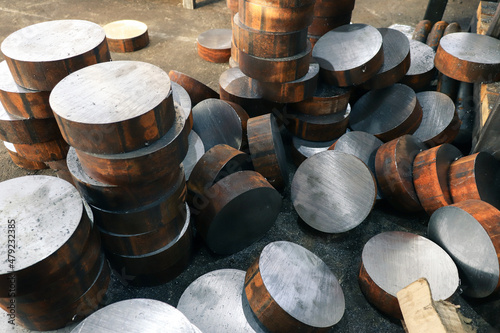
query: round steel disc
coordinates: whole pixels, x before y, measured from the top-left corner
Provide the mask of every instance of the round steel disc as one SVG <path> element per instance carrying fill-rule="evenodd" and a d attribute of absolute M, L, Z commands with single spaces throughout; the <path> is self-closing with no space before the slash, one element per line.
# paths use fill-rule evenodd
<path fill-rule="evenodd" d="M 368 167 L 359 159 L 352 155 L 341 152 L 331 151 L 325 151 L 312 156 L 303 162 L 297 170 L 293 179 L 291 191 L 291 199 L 298 214 L 308 225 L 323 232 L 332 233 L 340 233 L 353 229 L 365 219 L 371 211 L 376 197 L 376 186 L 374 178 Z"/>
<path fill-rule="evenodd" d="M 122 301 L 107 306 L 94 313 L 84 320 L 70 332 L 75 333 L 125 333 L 129 332 L 168 333 L 201 333 L 201 331 L 186 318 L 180 311 L 166 303 L 157 300 L 136 298 Z"/>
<path fill-rule="evenodd" d="M 461 276 L 467 286 L 464 290 L 465 295 L 475 297 L 487 297 L 495 290 L 499 282 L 500 272 L 498 255 L 490 237 L 481 224 L 472 216 L 467 212 L 458 207 L 452 206 L 448 206 L 437 209 L 433 214 L 429 222 L 428 231 L 429 238 L 434 241 L 449 253 L 461 270 Z"/>
<path fill-rule="evenodd" d="M 7 221 L 15 221 L 9 225 L 15 225 L 15 243 L 17 247 L 15 251 L 15 272 L 33 265 L 47 258 L 67 242 L 73 235 L 79 225 L 83 215 L 83 201 L 75 187 L 68 182 L 55 177 L 47 176 L 25 176 L 8 180 L 0 183 L 0 212 L 4 222 L 0 226 L 0 230 L 5 237 L 2 237 L 0 252 L 2 256 L 0 263 L 0 274 L 5 274 L 12 271 L 8 261 L 8 244 L 13 244 L 7 240 L 13 238 L 7 237 L 9 228 Z"/>
<path fill-rule="evenodd" d="M 200 277 L 190 284 L 183 293 L 178 303 L 177 307 L 190 321 L 204 332 L 232 333 L 236 332 L 247 333 L 264 332 L 254 318 L 248 305 L 242 298 L 245 279 L 245 271 L 233 269 L 223 269 L 210 272 Z"/>
<path fill-rule="evenodd" d="M 259 259 L 259 269 L 263 283 L 269 294 L 284 311 L 297 320 L 310 326 L 320 328 L 333 326 L 342 318 L 345 308 L 345 301 L 342 289 L 336 277 L 325 263 L 313 253 L 299 245 L 284 241 L 269 243 L 263 250 Z"/>
<path fill-rule="evenodd" d="M 455 105 L 450 97 L 449 97 L 443 93 L 432 91 L 426 91 L 415 94 L 422 108 L 423 112 L 422 122 L 413 135 L 425 143 L 440 136 L 452 123 L 455 115 Z M 441 141 L 436 143 L 451 142 L 450 137 Z M 459 125 L 455 129 L 458 133 Z"/>
<path fill-rule="evenodd" d="M 192 111 L 193 115 L 193 130 L 197 132 L 204 144 L 206 151 L 218 144 L 226 144 L 236 149 L 240 149 L 242 144 L 243 136 L 242 122 L 238 115 L 231 105 L 224 101 L 210 98 L 202 101 L 195 106 Z"/>
<path fill-rule="evenodd" d="M 446 300 L 454 294 L 459 284 L 458 270 L 454 262 L 444 250 L 435 243 L 424 237 L 410 233 L 393 231 L 381 233 L 373 237 L 365 244 L 362 254 L 362 263 L 368 275 L 378 287 L 391 296 L 396 297 L 397 292 L 420 278 L 425 277 L 429 283 L 432 295 L 434 300 Z"/>

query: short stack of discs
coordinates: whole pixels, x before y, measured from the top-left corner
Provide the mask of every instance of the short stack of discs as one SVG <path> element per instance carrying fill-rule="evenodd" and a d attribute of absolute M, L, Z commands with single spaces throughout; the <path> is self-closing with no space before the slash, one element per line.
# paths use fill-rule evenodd
<path fill-rule="evenodd" d="M 244 296 L 247 300 L 253 313 L 263 326 L 272 332 L 306 332 L 328 330 L 340 321 L 344 313 L 345 307 L 344 295 L 340 284 L 336 277 L 323 261 L 310 251 L 294 243 L 283 241 L 269 243 L 262 251 L 259 256 L 246 272 Z"/>
<path fill-rule="evenodd" d="M 125 331 L 132 332 L 144 331 L 145 332 L 172 332 L 201 333 L 201 331 L 184 316 L 180 311 L 168 304 L 157 300 L 136 298 L 122 301 L 104 307 L 87 318 L 70 332 L 75 333 L 112 332 L 119 328 L 126 328 Z"/>
<path fill-rule="evenodd" d="M 110 52 L 116 52 L 121 53 L 137 51 L 145 47 L 149 44 L 148 26 L 142 22 L 134 20 L 121 20 L 112 22 L 104 26 L 103 28 L 105 32 Z"/>
<path fill-rule="evenodd" d="M 351 109 L 349 105 L 350 89 L 336 87 L 325 83 L 323 80 L 319 79 L 315 90 L 312 97 L 296 103 L 288 103 L 284 113 L 286 129 L 299 139 L 311 143 L 305 143 L 304 146 L 322 146 L 326 142 L 330 142 L 338 138 L 346 132 L 348 126 L 350 113 Z"/>
<path fill-rule="evenodd" d="M 173 94 L 170 78 L 162 69 L 146 63 L 131 61 L 116 61 L 91 66 L 68 76 L 55 87 L 50 97 L 50 103 L 65 139 L 72 146 L 68 166 L 76 185 L 91 206 L 107 254 L 113 267 L 132 279 L 128 283 L 143 285 L 157 284 L 173 278 L 182 271 L 189 261 L 191 236 L 187 211 L 185 205 L 186 188 L 184 171 L 181 165 L 188 150 L 189 119 L 190 104 L 182 94 Z M 161 259 L 162 265 L 152 264 Z"/>
<path fill-rule="evenodd" d="M 0 269 L 2 291 L 0 297 L 0 307 L 8 312 L 10 304 L 15 300 L 15 320 L 21 325 L 31 330 L 49 330 L 58 329 L 66 326 L 75 320 L 79 320 L 95 310 L 104 296 L 110 280 L 110 272 L 100 248 L 100 240 L 79 194 L 71 184 L 58 178 L 46 176 L 25 176 L 0 183 L 0 209 L 2 217 L 5 221 L 2 225 L 2 231 L 6 236 L 2 248 L 3 260 Z"/>
<path fill-rule="evenodd" d="M 108 62 L 110 58 L 104 30 L 95 23 L 79 20 L 60 20 L 41 23 L 26 27 L 11 34 L 2 42 L 1 50 L 5 57 L 6 61 L 0 63 L 0 101 L 3 106 L 0 127 L 1 139 L 13 143 L 17 154 L 22 158 L 38 163 L 59 161 L 63 164 L 69 147 L 62 139 L 49 103 L 49 95 L 54 86 L 67 75 L 84 67 L 101 62 Z"/>
<path fill-rule="evenodd" d="M 263 97 L 269 100 L 282 103 L 291 102 L 311 97 L 316 83 L 317 69 L 310 66 L 312 48 L 307 39 L 307 30 L 312 21 L 314 6 L 314 1 L 309 0 L 295 1 L 297 0 L 277 1 L 241 0 L 239 7 L 239 12 L 233 17 L 233 54 L 233 59 L 237 61 L 242 72 L 252 78 L 265 83 L 269 95 Z"/>
<path fill-rule="evenodd" d="M 396 296 L 397 292 L 423 276 L 428 280 L 434 300 L 445 300 L 453 296 L 459 285 L 459 279 L 457 267 L 450 256 L 438 245 L 426 238 L 410 233 L 393 231 L 381 233 L 371 238 L 365 245 L 363 249 L 359 277 L 359 282 L 361 290 L 367 299 L 371 303 L 382 312 L 390 316 L 401 319 L 402 315 Z"/>
<path fill-rule="evenodd" d="M 314 45 L 318 39 L 329 31 L 343 25 L 350 24 L 352 14 L 355 4 L 355 0 L 342 0 L 338 1 L 330 0 L 316 0 L 314 7 L 314 16 L 311 24 L 308 29 L 308 37 L 314 47 Z"/>

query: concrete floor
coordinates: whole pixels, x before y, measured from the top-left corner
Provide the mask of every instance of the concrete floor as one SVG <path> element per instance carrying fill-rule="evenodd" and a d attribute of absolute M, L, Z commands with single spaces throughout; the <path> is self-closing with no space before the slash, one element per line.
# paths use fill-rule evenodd
<path fill-rule="evenodd" d="M 105 300 L 106 304 L 133 297 L 143 297 L 161 300 L 175 306 L 184 289 L 199 276 L 213 270 L 225 268 L 247 269 L 267 243 L 278 240 L 288 240 L 302 245 L 315 253 L 324 260 L 340 280 L 346 297 L 346 311 L 342 320 L 334 327 L 333 332 L 404 332 L 400 324 L 383 316 L 368 303 L 360 292 L 357 281 L 361 251 L 364 244 L 369 238 L 383 231 L 399 230 L 425 234 L 428 217 L 424 214 L 411 216 L 397 214 L 386 204 L 379 204 L 360 226 L 349 232 L 339 235 L 326 235 L 313 230 L 298 219 L 290 200 L 290 188 L 284 191 L 283 210 L 273 228 L 259 241 L 239 253 L 224 257 L 212 254 L 200 242 L 196 246 L 193 261 L 189 268 L 172 282 L 153 288 L 136 288 L 120 284 L 118 276 L 114 275 L 111 286 Z M 114 60 L 138 60 L 152 63 L 168 71 L 173 69 L 189 74 L 218 91 L 218 77 L 229 65 L 208 63 L 197 57 L 195 42 L 199 33 L 212 28 L 230 28 L 230 12 L 222 0 L 207 0 L 199 2 L 196 10 L 183 9 L 180 0 L 121 0 L 90 0 L 86 1 L 68 0 L 19 0 L 15 2 L 2 0 L 0 4 L 0 41 L 13 32 L 28 25 L 48 20 L 61 19 L 86 19 L 102 25 L 120 19 L 135 19 L 145 22 L 149 27 L 151 43 L 146 49 L 130 54 L 111 54 Z M 424 16 L 427 0 L 357 0 L 352 22 L 367 23 L 377 27 L 386 27 L 396 23 L 414 25 Z M 458 297 L 453 302 L 460 304 L 465 315 L 473 320 L 480 332 L 492 332 L 500 328 L 500 302 L 499 298 L 475 302 Z M 465 28 L 477 7 L 479 0 L 449 0 L 444 19 L 449 22 L 458 20 Z M 0 146 L 0 181 L 31 173 L 15 166 L 10 160 L 5 149 Z M 7 331 L 7 319 L 0 315 L 0 331 Z M 54 174 L 49 169 L 36 174 Z M 59 330 L 64 333 L 70 329 Z"/>

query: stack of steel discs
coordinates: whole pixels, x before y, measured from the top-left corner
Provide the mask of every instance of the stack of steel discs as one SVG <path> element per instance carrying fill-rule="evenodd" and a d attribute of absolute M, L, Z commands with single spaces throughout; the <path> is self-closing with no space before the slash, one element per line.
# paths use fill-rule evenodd
<path fill-rule="evenodd" d="M 265 84 L 264 91 L 273 92 L 264 98 L 276 102 L 284 103 L 296 101 L 296 96 L 305 94 L 292 93 L 296 85 L 311 93 L 301 99 L 312 96 L 316 82 L 318 69 L 310 66 L 312 48 L 307 39 L 307 29 L 313 18 L 314 1 L 306 0 L 266 1 L 260 0 L 241 0 L 239 6 L 239 12 L 234 16 L 233 25 L 233 41 L 237 51 L 233 52 L 233 59 L 237 61 L 242 72 L 246 75 Z M 316 71 L 314 75 L 307 75 L 312 71 Z M 312 89 L 304 89 L 312 85 Z"/>
<path fill-rule="evenodd" d="M 92 224 L 92 214 L 84 209 L 84 203 L 74 186 L 64 180 L 48 176 L 26 176 L 0 182 L 0 216 L 3 222 L 0 227 L 3 236 L 0 241 L 0 253 L 2 257 L 0 265 L 0 307 L 8 313 L 8 318 L 30 330 L 44 331 L 58 329 L 84 317 L 96 310 L 106 293 L 110 280 L 110 268 L 101 251 L 99 235 Z"/>
<path fill-rule="evenodd" d="M 60 20 L 41 23 L 26 27 L 11 34 L 2 42 L 1 50 L 6 60 L 0 64 L 0 135 L 0 139 L 14 145 L 7 144 L 10 154 L 17 165 L 31 169 L 40 169 L 49 166 L 56 170 L 62 170 L 60 175 L 64 179 L 65 162 L 68 146 L 61 136 L 49 104 L 49 95 L 54 86 L 67 75 L 84 67 L 101 62 L 109 61 L 110 57 L 104 31 L 100 26 L 92 22 L 77 20 Z"/>
<path fill-rule="evenodd" d="M 314 17 L 312 23 L 308 29 L 308 37 L 313 47 L 319 38 L 327 32 L 340 26 L 351 23 L 350 22 L 352 14 L 355 4 L 355 0 L 316 0 L 314 7 Z"/>
<path fill-rule="evenodd" d="M 166 73 L 158 67 L 147 63 L 131 61 L 116 61 L 90 66 L 68 76 L 55 87 L 50 97 L 50 103 L 64 138 L 72 147 L 68 156 L 68 166 L 78 188 L 91 207 L 108 257 L 113 267 L 132 284 L 143 285 L 161 283 L 174 277 L 182 271 L 189 261 L 191 241 L 189 214 L 185 205 L 185 176 L 181 165 L 188 148 L 188 136 L 190 129 L 188 118 L 189 111 L 180 94 L 173 93 L 171 81 Z"/>

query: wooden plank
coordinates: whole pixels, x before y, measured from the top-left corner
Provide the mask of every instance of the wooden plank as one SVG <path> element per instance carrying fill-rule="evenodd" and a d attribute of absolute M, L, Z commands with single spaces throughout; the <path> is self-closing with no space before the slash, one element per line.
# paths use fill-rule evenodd
<path fill-rule="evenodd" d="M 411 333 L 418 333 L 429 332 L 440 333 L 453 332 L 457 333 L 466 332 L 474 332 L 476 331 L 463 322 L 460 315 L 456 310 L 460 307 L 445 301 L 433 302 L 429 284 L 425 278 L 421 278 L 398 292 L 397 296 L 400 307 L 403 314 L 405 331 Z"/>
<path fill-rule="evenodd" d="M 476 104 L 476 114 L 473 132 L 472 153 L 483 151 L 491 153 L 498 158 L 500 154 L 500 133 L 498 129 L 500 124 L 500 112 L 497 110 L 500 109 L 500 82 L 495 82 L 486 84 L 477 84 L 475 87 L 474 96 Z M 494 15 L 497 21 L 500 7 L 497 2 L 491 2 L 481 1 L 477 13 L 478 19 L 477 34 L 484 34 L 493 35 L 494 31 L 490 30 Z M 490 21 L 482 18 L 487 18 L 491 17 Z M 494 25 L 500 26 L 498 22 Z"/>

